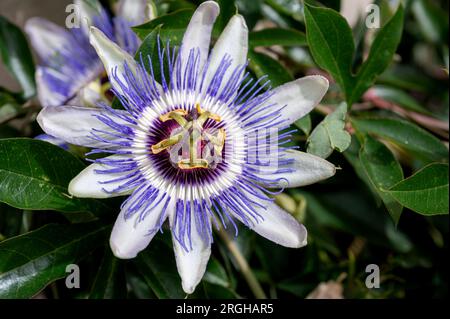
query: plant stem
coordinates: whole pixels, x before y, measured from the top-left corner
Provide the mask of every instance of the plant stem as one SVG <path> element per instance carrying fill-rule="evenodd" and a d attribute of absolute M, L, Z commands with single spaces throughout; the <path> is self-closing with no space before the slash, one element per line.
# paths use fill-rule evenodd
<path fill-rule="evenodd" d="M 267 298 L 261 286 L 252 271 L 249 265 L 236 244 L 230 237 L 222 226 L 217 232 L 234 258 L 238 265 L 242 274 L 244 277 L 249 287 L 257 299 L 267 299 Z"/>

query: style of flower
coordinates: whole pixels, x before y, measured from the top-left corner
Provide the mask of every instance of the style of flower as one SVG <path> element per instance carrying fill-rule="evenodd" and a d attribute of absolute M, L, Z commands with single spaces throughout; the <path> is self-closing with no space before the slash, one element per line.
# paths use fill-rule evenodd
<path fill-rule="evenodd" d="M 125 259 L 133 258 L 148 245 L 165 220 L 169 219 L 177 266 L 185 293 L 192 293 L 204 274 L 211 251 L 213 227 L 229 227 L 237 233 L 236 221 L 243 223 L 260 235 L 280 245 L 297 248 L 307 244 L 307 230 L 297 220 L 274 203 L 270 189 L 305 186 L 335 175 L 335 166 L 323 159 L 288 147 L 291 132 L 287 129 L 293 122 L 309 113 L 322 99 L 328 88 L 328 82 L 323 76 L 308 76 L 270 90 L 264 78 L 252 82 L 246 73 L 248 41 L 248 30 L 243 17 L 237 14 L 232 17 L 209 53 L 211 32 L 220 7 L 214 2 L 208 1 L 201 4 L 194 14 L 187 28 L 178 52 L 159 43 L 158 59 L 162 72 L 167 65 L 170 75 L 161 74 L 161 84 L 156 81 L 150 57 L 142 56 L 139 64 L 97 28 L 91 27 L 90 41 L 104 64 L 115 94 L 122 104 L 125 110 L 114 109 L 106 105 L 98 109 L 69 106 L 46 108 L 39 114 L 38 121 L 45 132 L 68 142 L 93 148 L 92 154 L 103 153 L 109 155 L 96 160 L 70 182 L 69 191 L 73 196 L 97 198 L 130 195 L 124 202 L 111 234 L 110 245 L 115 256 Z M 144 65 L 150 65 L 148 72 Z"/>
<path fill-rule="evenodd" d="M 28 20 L 24 28 L 30 39 L 32 46 L 40 58 L 41 62 L 36 71 L 36 81 L 39 101 L 44 106 L 57 106 L 66 103 L 73 105 L 84 105 L 89 104 L 93 106 L 99 101 L 105 98 L 103 93 L 108 89 L 101 80 L 104 70 L 101 62 L 89 42 L 89 26 L 92 25 L 98 28 L 130 54 L 135 54 L 140 42 L 136 35 L 131 30 L 131 26 L 143 23 L 151 18 L 153 11 L 147 0 L 120 0 L 118 6 L 118 15 L 111 19 L 105 10 L 97 0 L 74 0 L 76 10 L 74 19 L 78 20 L 78 27 L 66 29 L 42 18 L 35 17 Z"/>

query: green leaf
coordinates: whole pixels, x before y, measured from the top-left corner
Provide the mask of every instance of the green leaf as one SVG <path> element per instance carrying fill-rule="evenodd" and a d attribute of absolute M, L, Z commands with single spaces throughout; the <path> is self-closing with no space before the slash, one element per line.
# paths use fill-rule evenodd
<path fill-rule="evenodd" d="M 273 28 L 269 28 L 258 31 L 254 31 L 249 33 L 249 44 L 251 47 L 279 45 L 284 46 L 303 46 L 307 45 L 306 37 L 304 33 L 293 29 Z"/>
<path fill-rule="evenodd" d="M 307 115 L 296 121 L 293 124 L 301 130 L 302 130 L 305 135 L 309 135 L 310 131 L 311 133 L 312 126 L 311 122 L 311 118 L 309 114 L 307 114 Z"/>
<path fill-rule="evenodd" d="M 389 189 L 385 191 L 397 200 L 402 205 L 420 214 L 426 215 L 449 214 L 449 182 L 448 178 L 449 174 L 448 164 L 433 163 L 425 167 L 410 177 L 400 182 Z"/>
<path fill-rule="evenodd" d="M 277 11 L 285 15 L 289 16 L 298 21 L 303 22 L 304 18 L 303 17 L 303 6 L 300 1 L 296 0 L 266 0 L 266 3 Z"/>
<path fill-rule="evenodd" d="M 156 80 L 159 81 L 161 80 L 161 72 L 160 65 L 158 57 L 158 37 L 160 33 L 162 25 L 156 27 L 149 33 L 147 35 L 142 42 L 135 55 L 135 60 L 141 63 L 141 57 L 144 66 L 150 75 L 153 70 L 153 75 Z M 151 67 L 149 63 L 152 63 Z M 120 101 L 116 100 L 118 103 Z"/>
<path fill-rule="evenodd" d="M 224 268 L 219 262 L 216 258 L 211 258 L 208 263 L 208 265 L 204 276 L 202 280 L 215 285 L 221 286 L 227 288 L 229 288 L 231 285 L 230 281 Z"/>
<path fill-rule="evenodd" d="M 92 287 L 89 298 L 92 299 L 124 299 L 127 295 L 126 281 L 123 261 L 121 261 L 114 256 L 109 246 L 107 246 L 105 250 L 105 254 L 102 262 L 99 268 Z"/>
<path fill-rule="evenodd" d="M 352 119 L 352 124 L 355 129 L 362 133 L 366 133 L 375 135 L 394 143 L 426 162 L 434 162 L 432 161 L 444 162 L 448 162 L 448 150 L 440 140 L 431 134 L 414 124 L 403 120 L 393 119 L 371 118 L 365 119 Z"/>
<path fill-rule="evenodd" d="M 366 191 L 364 185 L 360 184 L 358 180 L 353 180 L 345 185 L 341 184 L 333 191 L 309 193 L 297 190 L 295 191 L 302 194 L 307 200 L 306 224 L 310 223 L 310 218 L 314 218 L 318 224 L 319 229 L 328 228 L 335 230 L 343 231 L 354 236 L 361 236 L 365 238 L 374 245 L 381 246 L 400 252 L 404 253 L 409 251 L 413 248 L 413 244 L 407 236 L 392 223 L 391 218 L 386 214 L 381 214 L 373 201 L 371 194 Z M 315 238 L 312 233 L 311 238 Z"/>
<path fill-rule="evenodd" d="M 0 139 L 0 201 L 17 208 L 35 210 L 55 210 L 65 212 L 91 212 L 95 214 L 108 207 L 99 200 L 74 198 L 68 194 L 67 187 L 71 179 L 77 175 L 86 166 L 69 152 L 47 142 L 24 138 Z"/>
<path fill-rule="evenodd" d="M 383 84 L 392 86 L 407 91 L 415 91 L 427 94 L 434 91 L 436 86 L 435 85 L 436 81 L 430 81 L 430 78 L 424 76 L 423 72 L 422 72 L 417 68 L 407 64 L 399 65 L 393 65 L 385 70 L 382 74 L 378 77 L 377 82 Z"/>
<path fill-rule="evenodd" d="M 276 60 L 264 54 L 255 52 L 253 51 L 249 51 L 248 56 L 250 60 L 249 67 L 254 73 L 257 77 L 261 77 L 265 75 L 269 76 L 268 78 L 271 82 L 272 87 L 276 87 L 285 83 L 292 81 L 293 79 L 292 75 Z"/>
<path fill-rule="evenodd" d="M 429 114 L 431 113 L 420 104 L 412 97 L 408 94 L 401 90 L 392 87 L 381 85 L 377 85 L 372 88 L 374 92 L 375 96 L 398 105 L 405 109 L 425 114 Z"/>
<path fill-rule="evenodd" d="M 182 290 L 181 285 L 181 281 L 178 275 L 172 246 L 168 237 L 165 241 L 161 239 L 162 235 L 158 233 L 158 237 L 154 238 L 148 248 L 139 254 L 137 258 L 134 261 L 138 270 L 144 278 L 147 284 L 158 298 L 162 299 L 171 298 L 184 298 L 186 294 Z"/>
<path fill-rule="evenodd" d="M 399 163 L 390 150 L 382 143 L 367 135 L 364 138 L 364 143 L 361 148 L 359 156 L 363 168 L 372 186 L 381 198 L 394 222 L 396 224 L 398 223 L 402 210 L 402 206 L 388 194 L 382 191 L 391 187 L 403 179 L 403 172 Z"/>
<path fill-rule="evenodd" d="M 178 38 L 181 42 L 180 34 L 183 35 L 186 28 L 191 18 L 194 11 L 191 9 L 182 9 L 154 19 L 144 24 L 137 26 L 133 27 L 133 29 L 140 39 L 143 40 L 157 27 L 161 25 L 163 31 L 162 36 L 170 36 L 172 33 L 172 36 Z"/>
<path fill-rule="evenodd" d="M 165 47 L 168 39 L 170 39 L 171 46 L 181 44 L 182 38 L 184 33 L 184 29 L 177 30 L 169 29 L 163 29 L 163 25 L 158 25 L 152 30 L 147 35 L 138 49 L 135 55 L 135 60 L 141 63 L 141 57 L 144 66 L 150 75 L 152 74 L 157 82 L 162 83 L 161 66 L 158 55 L 158 39 L 161 39 L 161 47 Z M 163 66 L 166 79 L 169 79 L 169 69 L 166 58 Z M 150 68 L 149 62 L 152 64 Z"/>
<path fill-rule="evenodd" d="M 357 175 L 369 188 L 373 195 L 376 202 L 377 206 L 381 206 L 382 202 L 377 190 L 374 187 L 367 175 L 359 157 L 360 152 L 361 148 L 361 145 L 357 138 L 352 138 L 351 144 L 347 150 L 343 154 L 346 159 L 352 166 L 354 170 Z"/>
<path fill-rule="evenodd" d="M 26 39 L 21 30 L 3 17 L 0 16 L 0 53 L 4 64 L 11 73 L 17 79 L 23 90 L 22 95 L 25 100 L 35 95 L 36 91 L 36 86 L 34 77 L 35 69 L 31 53 Z"/>
<path fill-rule="evenodd" d="M 24 215 L 23 210 L 16 209 L 12 207 L 5 204 L 0 203 L 0 242 L 5 239 L 11 237 L 18 235 L 20 232 L 22 227 L 22 223 Z"/>
<path fill-rule="evenodd" d="M 158 10 L 158 14 L 160 12 L 174 12 L 183 9 L 190 9 L 194 10 L 196 9 L 196 5 L 188 0 L 171 0 L 167 1 L 155 1 L 153 2 L 155 6 L 160 7 L 160 10 Z"/>
<path fill-rule="evenodd" d="M 350 97 L 347 96 L 349 105 L 358 100 L 362 95 L 374 82 L 378 75 L 380 75 L 390 64 L 402 37 L 403 28 L 404 10 L 402 6 L 400 5 L 395 14 L 378 33 L 372 45 L 367 59 L 363 64 L 357 74 L 357 78 Z"/>
<path fill-rule="evenodd" d="M 348 148 L 351 142 L 351 136 L 345 129 L 345 121 L 347 109 L 347 105 L 345 103 L 341 103 L 334 112 L 326 116 L 322 122 L 313 130 L 307 141 L 308 146 L 307 148 L 307 152 L 321 157 L 326 159 L 335 149 L 342 153 Z"/>
<path fill-rule="evenodd" d="M 200 289 L 197 289 L 194 293 L 193 297 L 196 299 L 198 298 L 201 299 L 242 299 L 242 297 L 238 295 L 235 291 L 231 289 L 206 282 L 202 282 L 202 285 L 203 291 L 200 291 Z"/>
<path fill-rule="evenodd" d="M 447 41 L 448 37 L 448 33 L 449 23 L 448 13 L 433 2 L 428 0 L 416 0 L 411 4 L 412 12 L 416 19 L 417 25 L 420 32 L 424 38 L 428 41 L 436 44 L 440 44 Z"/>
<path fill-rule="evenodd" d="M 133 264 L 128 264 L 126 268 L 126 272 L 127 286 L 131 288 L 128 297 L 133 298 L 134 297 L 138 299 L 155 299 L 156 297 L 153 292 L 148 286 L 145 281 L 143 277 L 138 273 Z"/>
<path fill-rule="evenodd" d="M 213 28 L 213 36 L 217 38 L 219 37 L 221 33 L 224 29 L 232 16 L 238 12 L 238 10 L 235 1 L 231 0 L 217 0 L 216 2 L 219 4 L 220 10 L 219 16 L 217 18 Z"/>
<path fill-rule="evenodd" d="M 104 242 L 111 227 L 93 223 L 87 224 L 64 225 L 49 224 L 39 229 L 4 241 L 0 243 L 0 298 L 31 298 L 50 283 L 67 275 L 66 270 L 67 265 L 76 263 Z"/>
<path fill-rule="evenodd" d="M 401 38 L 403 27 L 403 8 L 401 5 L 396 13 L 389 21 L 379 32 L 372 45 L 368 58 L 362 65 L 356 76 L 352 74 L 352 66 L 355 48 L 352 32 L 345 18 L 332 9 L 315 7 L 305 5 L 305 11 L 306 31 L 308 44 L 315 61 L 322 68 L 329 72 L 340 86 L 346 97 L 347 103 L 350 107 L 373 83 L 378 75 L 382 73 L 387 67 L 391 61 L 399 43 Z"/>
<path fill-rule="evenodd" d="M 306 31 L 308 44 L 315 61 L 320 67 L 328 71 L 339 84 L 347 97 L 348 103 L 354 84 L 354 79 L 351 74 L 352 64 L 355 47 L 352 32 L 346 20 L 337 12 L 331 9 L 314 7 L 306 4 L 304 9 L 305 13 Z"/>
<path fill-rule="evenodd" d="M 250 1 L 246 0 L 234 0 L 238 9 L 240 14 L 244 17 L 249 30 L 251 30 L 255 27 L 256 23 L 260 20 L 261 16 L 261 7 L 264 1 L 265 0 L 254 0 Z M 229 0 L 225 6 L 229 6 L 230 1 Z"/>

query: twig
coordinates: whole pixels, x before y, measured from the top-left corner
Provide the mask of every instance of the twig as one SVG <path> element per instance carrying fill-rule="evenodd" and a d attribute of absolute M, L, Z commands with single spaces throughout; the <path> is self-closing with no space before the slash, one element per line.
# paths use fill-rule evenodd
<path fill-rule="evenodd" d="M 328 115 L 334 111 L 332 107 L 326 105 L 320 104 L 318 104 L 315 108 L 314 110 L 323 115 Z"/>
<path fill-rule="evenodd" d="M 225 244 L 228 249 L 235 259 L 239 267 L 242 274 L 247 282 L 249 287 L 257 299 L 267 299 L 267 298 L 261 286 L 252 271 L 249 265 L 236 244 L 230 237 L 223 227 L 216 231 Z"/>
<path fill-rule="evenodd" d="M 417 123 L 425 127 L 431 131 L 439 135 L 444 138 L 448 139 L 449 137 L 448 130 L 449 132 L 449 124 L 445 122 L 417 112 L 406 110 L 392 102 L 384 100 L 382 97 L 376 96 L 374 90 L 370 90 L 362 97 L 367 101 L 371 102 L 375 106 L 379 108 L 384 109 L 390 110 L 398 114 L 403 117 L 411 119 Z"/>

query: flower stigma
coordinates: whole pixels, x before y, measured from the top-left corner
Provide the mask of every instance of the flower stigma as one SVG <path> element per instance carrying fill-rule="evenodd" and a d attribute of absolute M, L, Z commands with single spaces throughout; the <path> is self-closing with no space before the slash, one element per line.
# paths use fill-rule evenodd
<path fill-rule="evenodd" d="M 207 158 L 207 151 L 212 143 L 214 155 L 222 154 L 226 137 L 225 129 L 221 128 L 217 130 L 212 134 L 204 129 L 204 124 L 210 119 L 218 123 L 222 121 L 221 116 L 202 109 L 199 103 L 196 103 L 196 107 L 189 114 L 186 110 L 180 109 L 176 109 L 160 116 L 159 119 L 163 123 L 171 120 L 176 121 L 179 126 L 169 138 L 164 139 L 150 147 L 153 154 L 157 154 L 165 150 L 172 151 L 174 146 L 179 146 L 183 147 L 187 142 L 188 148 L 187 152 L 182 151 L 182 157 L 177 164 L 180 169 L 185 170 L 196 169 L 201 168 L 206 169 L 210 167 L 210 162 Z M 174 150 L 178 152 L 178 148 Z"/>

